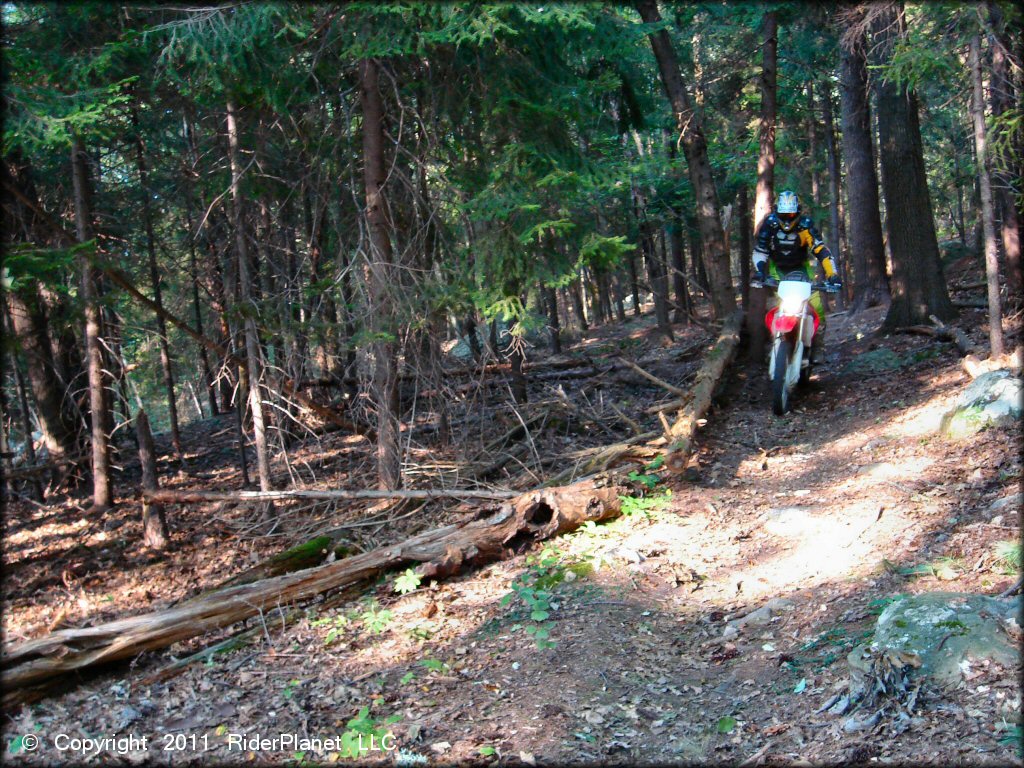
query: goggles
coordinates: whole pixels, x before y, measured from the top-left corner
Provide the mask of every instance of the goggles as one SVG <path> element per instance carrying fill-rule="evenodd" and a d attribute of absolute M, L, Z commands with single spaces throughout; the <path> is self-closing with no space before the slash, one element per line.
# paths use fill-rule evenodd
<path fill-rule="evenodd" d="M 791 213 L 777 213 L 777 217 L 781 220 L 780 221 L 786 224 L 790 224 L 794 223 L 797 219 L 799 214 L 796 211 Z"/>

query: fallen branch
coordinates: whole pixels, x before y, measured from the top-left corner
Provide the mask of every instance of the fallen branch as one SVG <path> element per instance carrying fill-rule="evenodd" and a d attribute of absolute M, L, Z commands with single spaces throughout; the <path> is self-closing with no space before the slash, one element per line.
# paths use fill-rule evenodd
<path fill-rule="evenodd" d="M 938 337 L 945 340 L 954 342 L 962 355 L 966 356 L 975 352 L 975 346 L 961 329 L 954 326 L 949 326 L 944 323 L 935 316 L 930 314 L 929 319 L 933 322 L 936 327 L 936 332 Z"/>
<path fill-rule="evenodd" d="M 619 356 L 618 359 L 629 368 L 648 380 L 669 392 L 676 395 L 681 398 L 689 395 L 686 391 L 667 382 L 651 374 L 640 366 L 625 358 Z"/>
<path fill-rule="evenodd" d="M 179 503 L 232 502 L 239 504 L 255 504 L 260 502 L 295 499 L 320 500 L 387 499 L 421 499 L 425 500 L 446 498 L 461 499 L 506 500 L 519 495 L 513 491 L 420 489 L 391 490 L 373 490 L 369 489 L 250 491 L 205 491 L 159 489 L 155 490 L 143 490 L 141 494 L 143 500 L 152 503 Z"/>
<path fill-rule="evenodd" d="M 5 708 L 20 702 L 32 694 L 28 687 L 38 686 L 59 677 L 162 648 L 235 623 L 283 605 L 304 601 L 327 591 L 366 582 L 384 572 L 411 563 L 422 563 L 417 569 L 422 578 L 440 578 L 517 552 L 532 542 L 573 530 L 587 521 L 602 521 L 620 514 L 619 494 L 625 489 L 614 485 L 599 486 L 595 481 L 527 492 L 501 505 L 492 515 L 423 532 L 405 541 L 306 570 L 249 584 L 227 588 L 180 604 L 170 609 L 126 618 L 92 627 L 61 630 L 14 647 L 2 659 Z"/>
<path fill-rule="evenodd" d="M 705 357 L 704 361 L 696 376 L 696 382 L 692 390 L 692 399 L 672 426 L 670 431 L 675 440 L 669 444 L 666 453 L 666 464 L 673 472 L 680 473 L 685 469 L 687 461 L 692 450 L 692 443 L 697 428 L 703 420 L 711 404 L 713 394 L 736 353 L 744 313 L 738 309 L 725 323 L 715 345 Z"/>

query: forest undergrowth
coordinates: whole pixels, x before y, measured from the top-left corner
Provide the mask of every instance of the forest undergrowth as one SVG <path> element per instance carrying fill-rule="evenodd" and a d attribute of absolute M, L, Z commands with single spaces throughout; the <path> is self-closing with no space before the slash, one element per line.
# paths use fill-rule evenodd
<path fill-rule="evenodd" d="M 984 666 L 951 695 L 925 690 L 909 723 L 885 718 L 864 731 L 844 730 L 844 720 L 817 711 L 847 680 L 846 653 L 870 634 L 875 618 L 896 595 L 932 591 L 999 593 L 1016 578 L 1012 543 L 1019 541 L 1021 463 L 1017 430 L 991 429 L 961 443 L 936 434 L 937 419 L 968 381 L 952 345 L 926 337 L 876 334 L 884 313 L 876 309 L 830 317 L 828 359 L 790 416 L 773 417 L 763 369 L 734 364 L 684 477 L 671 477 L 654 462 L 632 474 L 635 489 L 618 520 L 535 545 L 522 554 L 445 582 L 421 584 L 412 572 L 388 575 L 361 592 L 329 595 L 285 620 L 288 606 L 249 622 L 251 640 L 160 680 L 159 671 L 220 638 L 209 634 L 88 677 L 63 692 L 21 709 L 6 728 L 21 733 L 68 733 L 83 738 L 149 733 L 152 745 L 199 734 L 201 742 L 163 756 L 172 762 L 310 763 L 344 761 L 360 751 L 364 762 L 558 763 L 866 761 L 1004 763 L 1020 759 L 1013 738 L 1021 716 L 1017 671 Z M 275 529 L 267 531 L 249 508 L 226 505 L 172 505 L 173 548 L 160 554 L 141 549 L 140 506 L 127 497 L 102 524 L 84 515 L 84 500 L 70 498 L 41 507 L 15 501 L 8 519 L 4 627 L 6 642 L 164 607 L 203 591 L 321 530 L 349 525 L 345 539 L 353 551 L 390 543 L 477 511 L 467 503 L 354 503 L 283 506 Z M 487 412 L 498 437 L 522 417 L 546 408 L 542 421 L 530 421 L 529 456 L 509 461 L 489 482 L 513 487 L 566 454 L 624 439 L 657 417 L 644 411 L 672 396 L 626 367 L 597 378 L 533 380 L 530 405 L 515 417 L 497 396 Z M 649 342 L 652 320 L 646 317 L 623 326 L 594 329 L 565 352 L 601 369 L 626 356 L 678 383 L 694 368 L 711 335 L 699 326 L 678 326 L 676 346 Z M 179 465 L 165 440 L 158 438 L 164 487 L 237 488 L 231 425 L 223 418 L 198 422 L 183 430 L 187 457 Z M 310 440 L 290 454 L 292 475 L 312 487 L 360 487 L 372 469 L 367 441 L 335 432 Z M 412 484 L 452 481 L 459 464 L 453 455 L 412 450 Z M 294 734 L 297 741 L 268 751 L 238 736 Z M 966 310 L 961 326 L 982 339 L 985 331 Z M 137 749 L 122 757 L 129 763 L 148 758 Z M 734 621 L 764 606 L 758 621 Z M 48 757 L 14 750 L 27 763 Z"/>

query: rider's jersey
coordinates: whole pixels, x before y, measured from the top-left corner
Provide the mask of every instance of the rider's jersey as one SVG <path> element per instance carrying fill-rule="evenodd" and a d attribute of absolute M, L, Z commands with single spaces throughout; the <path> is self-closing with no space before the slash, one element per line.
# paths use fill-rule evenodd
<path fill-rule="evenodd" d="M 757 232 L 754 250 L 754 263 L 767 259 L 782 273 L 808 267 L 812 255 L 822 263 L 826 276 L 830 277 L 835 273 L 831 254 L 809 216 L 802 216 L 795 226 L 788 232 L 783 229 L 780 221 L 775 213 L 770 213 L 763 221 Z"/>

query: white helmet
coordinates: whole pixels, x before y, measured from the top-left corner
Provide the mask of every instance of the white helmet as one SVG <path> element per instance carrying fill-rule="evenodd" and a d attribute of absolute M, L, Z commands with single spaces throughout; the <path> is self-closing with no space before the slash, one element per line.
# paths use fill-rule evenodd
<path fill-rule="evenodd" d="M 801 208 L 798 197 L 794 192 L 788 190 L 780 193 L 777 200 L 775 208 L 775 212 L 784 231 L 790 231 L 796 224 L 799 218 Z"/>

